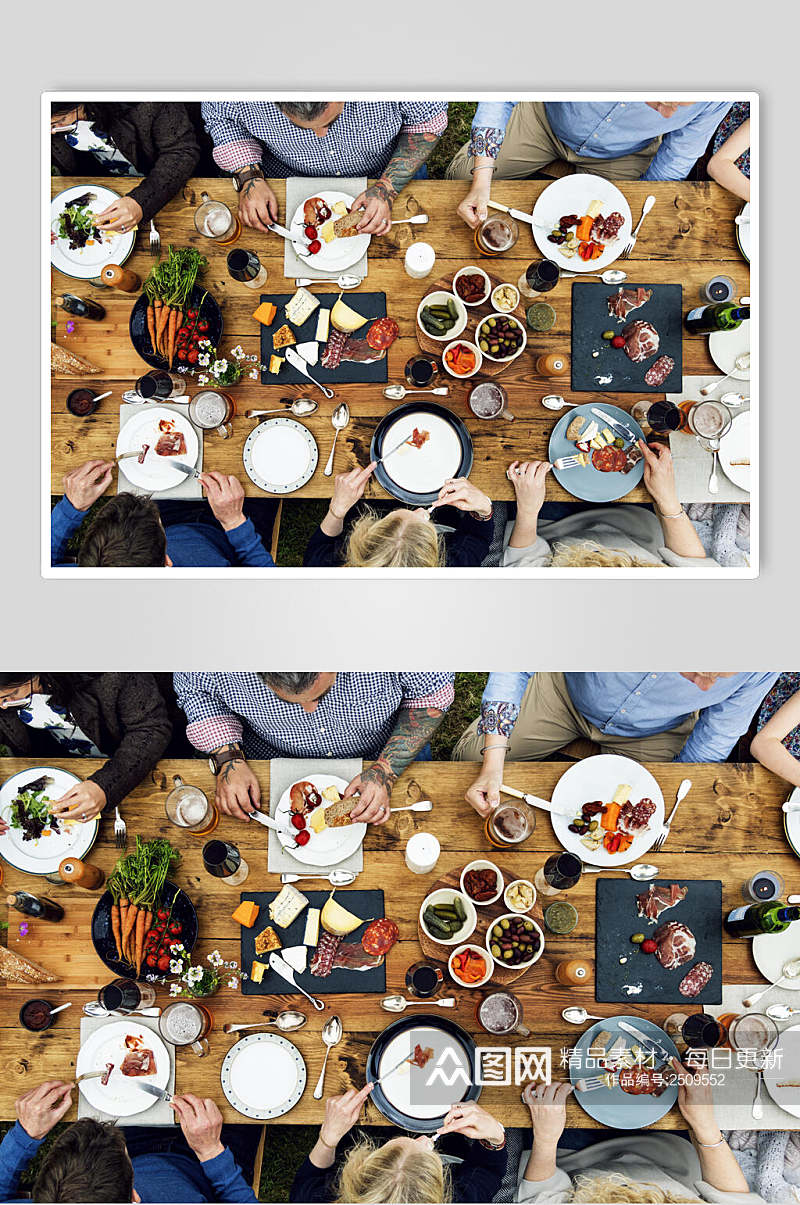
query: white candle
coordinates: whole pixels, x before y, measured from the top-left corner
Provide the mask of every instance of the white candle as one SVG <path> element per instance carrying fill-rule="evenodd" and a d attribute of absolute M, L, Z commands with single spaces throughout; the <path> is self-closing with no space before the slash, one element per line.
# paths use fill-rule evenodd
<path fill-rule="evenodd" d="M 436 865 L 440 854 L 440 842 L 433 834 L 422 832 L 413 835 L 408 841 L 406 846 L 405 857 L 406 864 L 409 870 L 416 874 L 426 874 L 431 872 Z"/>
<path fill-rule="evenodd" d="M 414 242 L 408 248 L 405 254 L 404 266 L 408 275 L 416 279 L 420 279 L 429 275 L 433 269 L 435 262 L 435 250 L 430 244 L 423 242 Z"/>

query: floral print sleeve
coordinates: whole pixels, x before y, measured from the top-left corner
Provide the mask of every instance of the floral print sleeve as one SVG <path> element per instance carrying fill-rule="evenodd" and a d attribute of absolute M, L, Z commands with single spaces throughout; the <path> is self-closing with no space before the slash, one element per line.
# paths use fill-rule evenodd
<path fill-rule="evenodd" d="M 481 735 L 495 734 L 509 738 L 519 715 L 519 708 L 516 704 L 506 701 L 487 700 L 482 703 L 477 732 Z"/>
<path fill-rule="evenodd" d="M 491 127 L 473 127 L 471 132 L 470 153 L 471 157 L 486 156 L 496 159 L 504 138 L 504 130 Z"/>

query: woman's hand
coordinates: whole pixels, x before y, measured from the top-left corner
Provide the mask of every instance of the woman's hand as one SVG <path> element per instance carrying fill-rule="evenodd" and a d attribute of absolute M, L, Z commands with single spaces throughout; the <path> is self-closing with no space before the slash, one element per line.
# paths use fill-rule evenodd
<path fill-rule="evenodd" d="M 510 464 L 506 474 L 515 491 L 518 511 L 518 516 L 523 515 L 527 518 L 537 517 L 545 500 L 546 486 L 546 478 L 552 467 L 551 463 L 539 461 L 521 462 L 515 461 Z"/>
<path fill-rule="evenodd" d="M 474 1101 L 458 1103 L 450 1108 L 439 1131 L 440 1136 L 447 1133 L 460 1133 L 469 1138 L 488 1141 L 494 1145 L 502 1144 L 505 1134 L 503 1125 Z"/>
<path fill-rule="evenodd" d="M 107 801 L 106 795 L 102 788 L 90 779 L 77 784 L 58 800 L 53 805 L 51 809 L 52 814 L 71 820 L 89 821 L 101 812 Z"/>
<path fill-rule="evenodd" d="M 562 1083 L 543 1085 L 528 1084 L 522 1094 L 522 1101 L 529 1106 L 534 1139 L 536 1143 L 557 1146 L 566 1125 L 566 1101 L 573 1091 L 573 1086 L 569 1083 Z"/>
<path fill-rule="evenodd" d="M 267 232 L 269 225 L 277 221 L 278 215 L 278 203 L 274 193 L 264 179 L 256 178 L 246 182 L 242 187 L 239 197 L 238 213 L 243 224 L 251 228 Z"/>
<path fill-rule="evenodd" d="M 502 764 L 498 770 L 484 766 L 481 773 L 468 789 L 464 798 L 481 817 L 485 818 L 498 806 L 500 799 L 500 787 L 502 780 Z"/>
<path fill-rule="evenodd" d="M 673 462 L 670 450 L 666 445 L 658 444 L 651 447 L 642 439 L 638 439 L 638 445 L 643 454 L 645 463 L 643 481 L 645 487 L 660 511 L 665 514 L 675 514 L 680 508 L 675 483 Z"/>
<path fill-rule="evenodd" d="M 367 483 L 375 470 L 377 462 L 372 462 L 365 468 L 356 468 L 335 477 L 334 489 L 328 510 L 328 515 L 338 523 L 342 523 L 350 509 L 363 497 Z"/>
<path fill-rule="evenodd" d="M 141 222 L 143 215 L 143 210 L 136 200 L 128 196 L 117 199 L 97 216 L 96 223 L 98 227 L 109 230 L 129 231 Z"/>
<path fill-rule="evenodd" d="M 359 1091 L 352 1089 L 340 1096 L 327 1098 L 325 1105 L 325 1116 L 320 1131 L 320 1138 L 324 1145 L 334 1149 L 343 1138 L 357 1122 L 362 1108 L 373 1088 L 373 1083 L 368 1083 Z"/>
<path fill-rule="evenodd" d="M 471 229 L 476 229 L 487 216 L 493 170 L 491 165 L 484 168 L 476 167 L 473 173 L 471 188 L 457 208 L 457 213 Z"/>
<path fill-rule="evenodd" d="M 448 479 L 440 491 L 434 506 L 452 506 L 461 510 L 475 512 L 488 519 L 492 512 L 492 502 L 488 497 L 466 478 Z"/>
<path fill-rule="evenodd" d="M 721 1135 L 714 1117 L 714 1108 L 710 1076 L 705 1068 L 697 1068 L 680 1062 L 674 1057 L 671 1061 L 671 1066 L 678 1076 L 678 1106 L 683 1117 L 698 1140 L 705 1143 L 718 1141 Z"/>

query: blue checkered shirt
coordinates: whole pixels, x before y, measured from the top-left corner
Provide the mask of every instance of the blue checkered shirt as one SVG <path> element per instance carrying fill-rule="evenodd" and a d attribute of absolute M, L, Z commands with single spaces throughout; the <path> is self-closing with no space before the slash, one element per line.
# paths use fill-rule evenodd
<path fill-rule="evenodd" d="M 342 111 L 321 139 L 310 129 L 297 126 L 272 102 L 215 102 L 202 103 L 203 120 L 214 144 L 213 157 L 222 169 L 232 173 L 251 163 L 260 163 L 267 177 L 280 178 L 291 176 L 313 177 L 350 176 L 379 177 L 391 159 L 399 131 L 428 133 L 439 137 L 447 127 L 447 104 L 443 102 L 345 102 Z"/>
<path fill-rule="evenodd" d="M 227 743 L 242 742 L 247 758 L 266 759 L 277 757 L 377 757 L 392 734 L 400 707 L 448 709 L 454 697 L 454 673 L 338 673 L 333 686 L 310 714 L 299 705 L 284 701 L 271 691 L 255 672 L 216 673 L 178 672 L 173 676 L 177 698 L 188 719 L 187 738 L 198 749 L 206 753 Z"/>

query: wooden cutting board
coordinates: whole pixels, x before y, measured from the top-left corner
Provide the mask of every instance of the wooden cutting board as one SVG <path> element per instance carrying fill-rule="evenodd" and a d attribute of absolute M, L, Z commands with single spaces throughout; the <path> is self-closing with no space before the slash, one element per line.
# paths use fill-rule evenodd
<path fill-rule="evenodd" d="M 501 895 L 496 902 L 488 905 L 476 905 L 477 919 L 476 929 L 465 941 L 485 949 L 485 936 L 491 924 L 500 916 L 509 912 Z M 450 955 L 457 947 L 440 944 L 428 937 L 418 920 L 418 938 L 424 955 L 446 965 Z M 484 990 L 492 983 L 511 984 L 533 969 L 537 964 L 520 969 L 505 967 L 496 962 L 494 974 Z M 427 894 L 442 888 L 461 890 L 460 881 L 462 867 L 448 872 L 431 885 Z M 538 923 L 544 933 L 543 911 L 538 896 L 532 910 L 524 915 Z M 504 888 L 521 876 L 495 862 L 504 878 Z M 460 989 L 467 987 L 459 981 L 453 980 Z"/>
<path fill-rule="evenodd" d="M 495 311 L 491 301 L 491 292 L 502 283 L 514 283 L 503 281 L 483 268 L 490 281 L 490 292 L 485 301 L 475 306 L 467 306 L 467 325 L 458 337 L 476 343 L 476 328 L 482 319 Z M 441 358 L 449 340 L 438 341 L 430 337 L 417 321 L 415 327 L 417 340 L 421 350 L 437 357 Z M 465 379 L 469 382 L 486 377 L 493 377 L 501 373 L 512 364 L 517 363 L 520 357 L 500 363 L 492 360 L 484 356 L 480 371 L 474 378 L 453 378 Z M 427 287 L 423 297 L 439 290 L 451 292 L 457 268 L 442 277 Z M 519 304 L 510 314 L 519 320 L 525 329 L 525 312 Z M 443 368 L 446 380 L 450 376 Z"/>
<path fill-rule="evenodd" d="M 91 918 L 101 893 L 84 893 L 76 889 L 69 892 L 58 891 L 58 901 L 64 909 L 64 918 L 57 924 L 26 916 L 11 908 L 5 908 L 8 922 L 7 945 L 10 950 L 39 964 L 51 973 L 59 977 L 57 983 L 38 986 L 29 984 L 3 984 L 10 989 L 23 991 L 29 995 L 46 994 L 48 987 L 59 990 L 66 989 L 97 990 L 113 977 L 96 953 L 91 940 Z M 20 925 L 25 923 L 29 926 L 26 936 L 20 936 Z"/>

